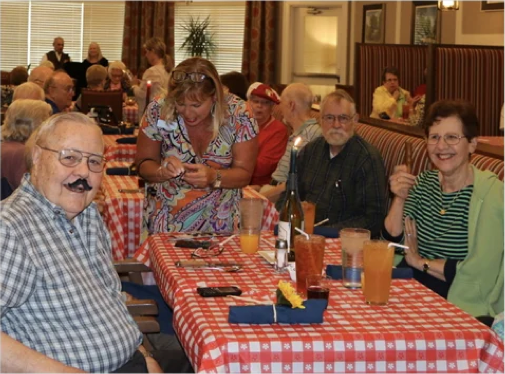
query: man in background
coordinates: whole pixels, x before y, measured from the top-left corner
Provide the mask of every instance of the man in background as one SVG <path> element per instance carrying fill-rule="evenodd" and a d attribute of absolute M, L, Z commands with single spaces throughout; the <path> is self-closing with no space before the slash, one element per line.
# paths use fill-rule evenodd
<path fill-rule="evenodd" d="M 362 228 L 370 230 L 372 237 L 379 237 L 386 211 L 385 199 L 387 191 L 386 174 L 383 160 L 378 150 L 355 133 L 354 128 L 358 118 L 353 98 L 343 90 L 336 90 L 326 96 L 321 105 L 321 123 L 323 136 L 312 141 L 302 148 L 297 157 L 298 187 L 301 200 L 316 203 L 315 222 L 329 219 L 325 225 L 333 228 L 337 233 L 343 228 Z"/>
<path fill-rule="evenodd" d="M 64 39 L 60 37 L 55 37 L 53 43 L 53 50 L 48 52 L 42 57 L 41 62 L 42 63 L 45 61 L 49 61 L 53 63 L 55 71 L 61 69 L 63 69 L 63 65 L 67 62 L 71 61 L 70 56 L 63 52 L 64 46 Z"/>
<path fill-rule="evenodd" d="M 44 88 L 46 96 L 46 102 L 50 104 L 53 110 L 53 114 L 54 114 L 71 110 L 72 100 L 74 92 L 74 84 L 70 76 L 64 71 L 60 70 L 53 73 L 45 83 Z"/>
<path fill-rule="evenodd" d="M 312 92 L 308 86 L 302 83 L 292 83 L 285 88 L 281 95 L 281 102 L 280 106 L 284 121 L 291 128 L 292 132 L 288 139 L 287 147 L 274 172 L 270 184 L 264 186 L 260 189 L 260 193 L 267 197 L 270 201 L 275 202 L 279 199 L 280 194 L 284 191 L 289 172 L 291 149 L 297 136 L 301 138 L 298 149 L 306 145 L 307 143 L 321 135 L 321 129 L 316 119 L 311 117 L 311 109 L 313 100 L 313 96 Z"/>

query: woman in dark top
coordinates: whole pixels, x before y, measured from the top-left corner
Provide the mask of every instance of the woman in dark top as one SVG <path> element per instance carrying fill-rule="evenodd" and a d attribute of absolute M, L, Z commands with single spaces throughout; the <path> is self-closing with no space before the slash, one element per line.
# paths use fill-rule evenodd
<path fill-rule="evenodd" d="M 87 58 L 83 60 L 82 65 L 83 63 L 83 68 L 84 74 L 90 66 L 99 64 L 107 68 L 108 64 L 108 60 L 103 57 L 99 44 L 95 42 L 90 42 L 88 49 L 88 54 Z M 84 87 L 87 87 L 88 84 L 86 80 L 84 83 Z"/>

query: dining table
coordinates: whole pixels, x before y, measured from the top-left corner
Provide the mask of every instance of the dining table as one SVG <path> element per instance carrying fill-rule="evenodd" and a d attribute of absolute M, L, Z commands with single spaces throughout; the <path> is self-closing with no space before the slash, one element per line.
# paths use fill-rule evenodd
<path fill-rule="evenodd" d="M 362 290 L 344 288 L 341 280 L 331 280 L 329 301 L 323 324 L 234 324 L 228 322 L 229 306 L 249 305 L 247 298 L 267 304 L 275 303 L 275 291 L 280 280 L 291 281 L 287 272 L 276 273 L 271 261 L 275 237 L 271 231 L 262 231 L 260 242 L 260 251 L 254 254 L 241 253 L 239 237 L 235 237 L 225 244 L 223 252 L 218 256 L 207 259 L 210 263 L 221 262 L 237 263 L 242 265 L 240 272 L 227 272 L 213 269 L 180 267 L 175 264 L 179 261 L 191 259 L 192 249 L 175 247 L 176 236 L 169 234 L 159 234 L 149 237 L 133 256 L 150 267 L 164 299 L 173 310 L 174 329 L 196 373 L 265 373 L 278 372 L 289 373 L 422 372 L 503 372 L 503 343 L 495 332 L 423 285 L 412 279 L 392 279 L 388 304 L 384 306 L 373 306 L 365 303 Z M 196 287 L 215 287 L 236 286 L 242 290 L 241 298 L 221 297 L 202 297 L 196 292 Z M 326 239 L 324 260 L 326 264 L 341 264 L 341 245 L 339 239 Z"/>
<path fill-rule="evenodd" d="M 133 175 L 109 175 L 105 174 L 103 178 L 101 188 L 97 198 L 97 202 L 104 221 L 109 231 L 111 237 L 113 256 L 114 260 L 120 260 L 132 257 L 140 244 L 145 188 L 139 188 L 138 177 Z M 259 198 L 263 200 L 264 207 L 262 221 L 262 229 L 268 230 L 272 230 L 278 221 L 278 214 L 274 204 L 257 192 L 249 187 L 242 188 L 243 197 L 248 197 Z M 127 167 L 131 164 L 124 161 L 112 161 L 107 163 L 106 168 Z"/>
<path fill-rule="evenodd" d="M 135 125 L 139 123 L 139 108 L 137 103 L 127 104 L 124 103 L 123 106 L 122 110 L 123 114 L 123 121 L 126 122 L 130 123 Z"/>
<path fill-rule="evenodd" d="M 105 146 L 104 157 L 109 161 L 123 161 L 133 163 L 135 159 L 137 149 L 136 144 L 121 144 L 117 142 L 117 139 L 129 137 L 135 137 L 139 130 L 136 130 L 133 135 L 103 135 L 103 138 Z"/>

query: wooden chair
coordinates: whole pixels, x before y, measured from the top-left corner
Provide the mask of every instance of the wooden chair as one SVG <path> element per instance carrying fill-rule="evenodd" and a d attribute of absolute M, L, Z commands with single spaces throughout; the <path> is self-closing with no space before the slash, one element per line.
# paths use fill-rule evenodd
<path fill-rule="evenodd" d="M 114 115 L 116 119 L 116 125 L 118 125 L 122 120 L 123 94 L 121 90 L 115 91 L 97 91 L 86 89 L 81 90 L 81 113 L 87 114 L 91 107 L 103 106 L 107 106 L 111 108 Z"/>
<path fill-rule="evenodd" d="M 1 71 L 1 80 L 0 84 L 3 85 L 10 85 L 10 72 L 6 71 Z"/>
<path fill-rule="evenodd" d="M 153 348 L 146 336 L 147 334 L 158 333 L 160 332 L 160 326 L 155 316 L 158 316 L 158 307 L 155 300 L 147 299 L 135 299 L 126 302 L 127 308 L 132 315 L 140 330 L 144 335 L 143 345 L 148 350 L 152 352 Z M 139 284 L 143 284 L 141 273 L 151 271 L 147 266 L 133 259 L 127 259 L 114 262 L 114 266 L 122 281 L 127 281 Z"/>

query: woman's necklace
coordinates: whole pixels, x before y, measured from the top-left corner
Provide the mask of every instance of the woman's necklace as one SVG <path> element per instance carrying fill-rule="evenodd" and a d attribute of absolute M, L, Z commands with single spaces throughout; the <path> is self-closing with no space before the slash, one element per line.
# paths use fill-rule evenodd
<path fill-rule="evenodd" d="M 447 210 L 444 206 L 443 197 L 443 192 L 441 188 L 440 200 L 441 198 L 441 208 L 439 213 L 442 215 L 445 215 L 446 213 L 452 206 L 460 195 L 463 189 L 464 188 L 460 189 L 451 202 L 447 208 Z"/>

